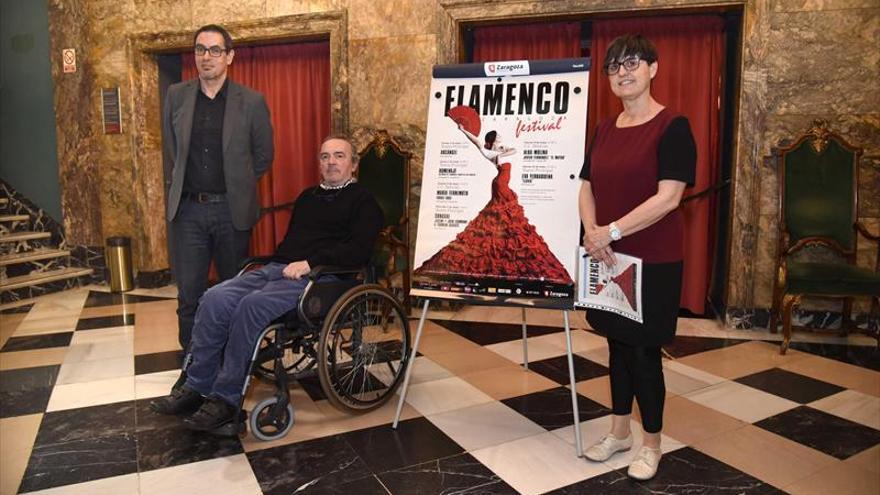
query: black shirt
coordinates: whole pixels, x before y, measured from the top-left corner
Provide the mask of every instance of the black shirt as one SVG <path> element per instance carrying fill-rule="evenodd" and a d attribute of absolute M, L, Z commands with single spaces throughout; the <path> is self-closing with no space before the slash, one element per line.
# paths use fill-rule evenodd
<path fill-rule="evenodd" d="M 222 137 L 228 82 L 228 78 L 213 99 L 205 95 L 200 86 L 196 99 L 183 191 L 193 193 L 224 193 L 226 189 L 223 167 L 223 150 Z"/>
<path fill-rule="evenodd" d="M 285 238 L 279 245 L 273 257 L 275 261 L 288 263 L 305 259 L 311 267 L 319 265 L 333 265 L 351 267 L 365 266 L 372 255 L 377 236 L 384 224 L 384 216 L 373 195 L 364 187 L 356 182 L 341 189 L 330 190 L 314 187 L 307 189 L 297 198 Z"/>

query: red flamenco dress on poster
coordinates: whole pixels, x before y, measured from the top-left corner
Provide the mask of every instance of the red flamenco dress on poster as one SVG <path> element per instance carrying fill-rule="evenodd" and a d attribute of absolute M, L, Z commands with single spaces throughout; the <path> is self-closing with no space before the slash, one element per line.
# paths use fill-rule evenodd
<path fill-rule="evenodd" d="M 459 275 L 508 279 L 542 280 L 563 284 L 574 284 L 562 264 L 550 250 L 546 242 L 527 218 L 515 192 L 510 189 L 511 163 L 502 163 L 498 168 L 498 174 L 492 182 L 492 196 L 489 202 L 456 238 L 427 260 L 416 270 L 414 274 L 440 276 Z"/>

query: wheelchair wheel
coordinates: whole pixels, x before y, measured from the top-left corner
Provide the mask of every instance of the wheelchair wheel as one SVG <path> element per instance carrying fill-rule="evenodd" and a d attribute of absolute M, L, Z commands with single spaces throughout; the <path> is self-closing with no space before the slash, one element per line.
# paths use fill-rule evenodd
<path fill-rule="evenodd" d="M 318 374 L 322 388 L 330 403 L 342 411 L 365 412 L 379 407 L 391 398 L 397 388 L 402 382 L 411 351 L 411 344 L 408 320 L 401 306 L 389 292 L 379 285 L 366 284 L 352 288 L 336 301 L 325 318 L 318 347 Z"/>
<path fill-rule="evenodd" d="M 272 396 L 258 403 L 254 408 L 248 419 L 250 429 L 252 434 L 261 441 L 269 441 L 281 438 L 285 436 L 294 424 L 294 410 L 292 405 L 288 402 L 284 408 L 278 402 L 278 397 Z"/>
<path fill-rule="evenodd" d="M 313 351 L 313 345 L 293 339 L 284 343 L 284 353 L 282 360 L 287 375 L 292 379 L 315 366 L 316 362 Z M 263 336 L 259 343 L 258 360 L 254 367 L 254 373 L 261 378 L 274 383 L 276 380 L 274 366 L 274 360 L 272 356 L 272 344 L 278 333 L 275 329 L 270 329 Z"/>

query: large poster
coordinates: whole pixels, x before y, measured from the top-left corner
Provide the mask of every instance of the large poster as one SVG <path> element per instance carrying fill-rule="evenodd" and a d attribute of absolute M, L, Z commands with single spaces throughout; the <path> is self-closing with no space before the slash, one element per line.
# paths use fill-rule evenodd
<path fill-rule="evenodd" d="M 578 175 L 583 162 L 586 125 L 589 63 L 585 58 L 548 61 L 512 61 L 435 67 L 432 80 L 413 278 L 413 295 L 437 298 L 467 299 L 477 302 L 571 308 L 575 295 L 576 259 L 580 231 L 577 207 Z"/>

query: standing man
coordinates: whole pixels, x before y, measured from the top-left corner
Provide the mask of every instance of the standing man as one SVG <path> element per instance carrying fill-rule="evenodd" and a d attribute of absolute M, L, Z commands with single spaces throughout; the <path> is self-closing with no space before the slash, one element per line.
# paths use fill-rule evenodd
<path fill-rule="evenodd" d="M 163 112 L 163 144 L 166 185 L 167 217 L 170 224 L 172 270 L 178 285 L 179 342 L 185 350 L 189 345 L 198 301 L 206 289 L 210 263 L 213 259 L 222 281 L 234 277 L 239 265 L 247 255 L 251 229 L 260 216 L 256 182 L 269 168 L 273 159 L 273 132 L 268 109 L 262 94 L 227 79 L 227 70 L 234 57 L 232 38 L 222 26 L 207 25 L 200 28 L 194 35 L 194 53 L 199 79 L 173 84 L 167 91 Z"/>

